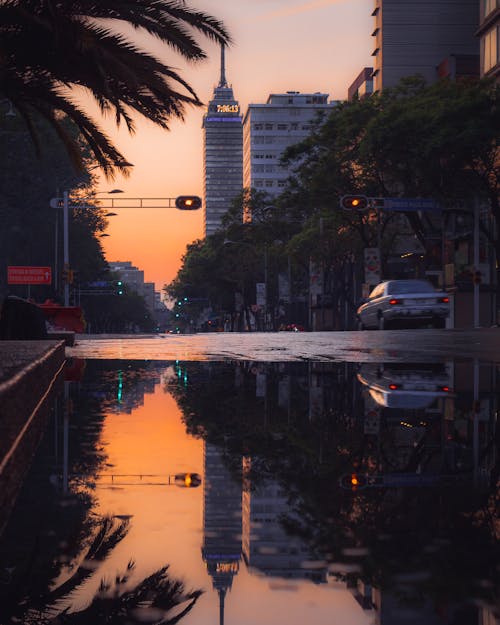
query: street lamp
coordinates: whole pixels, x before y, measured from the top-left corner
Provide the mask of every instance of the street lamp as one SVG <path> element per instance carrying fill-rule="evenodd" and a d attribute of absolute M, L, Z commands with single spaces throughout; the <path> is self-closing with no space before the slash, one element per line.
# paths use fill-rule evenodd
<path fill-rule="evenodd" d="M 70 265 L 69 262 L 69 211 L 70 207 L 69 202 L 69 193 L 67 190 L 63 192 L 62 202 L 63 214 L 63 266 L 65 270 L 69 270 Z M 64 306 L 69 306 L 69 283 L 67 279 L 64 284 Z M 61 206 L 61 198 L 55 198 L 50 199 L 50 206 L 53 208 L 57 208 Z M 123 191 L 119 189 L 114 189 L 110 191 L 95 192 L 94 195 L 103 193 L 106 194 L 112 194 L 123 193 Z"/>

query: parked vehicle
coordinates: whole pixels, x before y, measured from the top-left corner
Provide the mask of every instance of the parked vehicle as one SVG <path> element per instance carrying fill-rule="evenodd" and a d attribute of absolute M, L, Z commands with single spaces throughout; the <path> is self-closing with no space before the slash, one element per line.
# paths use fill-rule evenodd
<path fill-rule="evenodd" d="M 360 305 L 357 311 L 358 329 L 362 330 L 370 328 L 383 330 L 391 327 L 409 325 L 431 325 L 436 328 L 444 328 L 446 318 L 449 314 L 449 297 L 445 291 L 437 291 L 431 283 L 425 280 L 410 279 L 383 281 L 375 287 L 366 301 Z"/>

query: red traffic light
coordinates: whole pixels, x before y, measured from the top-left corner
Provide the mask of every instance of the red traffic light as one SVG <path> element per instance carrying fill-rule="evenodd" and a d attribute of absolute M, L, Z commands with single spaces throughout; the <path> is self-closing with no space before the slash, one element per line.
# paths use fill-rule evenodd
<path fill-rule="evenodd" d="M 202 201 L 200 197 L 196 196 L 178 196 L 175 201 L 175 205 L 177 209 L 182 210 L 196 210 L 200 209 L 202 205 Z"/>
<path fill-rule="evenodd" d="M 340 204 L 342 208 L 348 210 L 363 210 L 367 208 L 369 203 L 368 197 L 361 195 L 345 195 L 341 197 Z"/>

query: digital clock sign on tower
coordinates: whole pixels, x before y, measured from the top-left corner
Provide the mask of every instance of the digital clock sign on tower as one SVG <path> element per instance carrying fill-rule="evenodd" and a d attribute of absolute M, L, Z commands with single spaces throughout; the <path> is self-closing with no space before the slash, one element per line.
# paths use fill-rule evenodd
<path fill-rule="evenodd" d="M 203 120 L 204 136 L 204 232 L 205 236 L 212 234 L 220 227 L 222 217 L 229 209 L 235 197 L 241 193 L 243 186 L 243 129 L 239 103 L 235 100 L 232 88 L 227 83 L 225 73 L 225 50 L 224 45 L 221 50 L 221 72 L 219 84 L 215 87 L 213 96 Z"/>

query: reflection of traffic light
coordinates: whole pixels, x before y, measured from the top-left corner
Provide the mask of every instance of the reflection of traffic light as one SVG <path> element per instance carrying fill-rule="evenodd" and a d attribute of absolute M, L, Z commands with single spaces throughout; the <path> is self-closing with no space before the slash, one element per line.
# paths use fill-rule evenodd
<path fill-rule="evenodd" d="M 182 487 L 191 488 L 198 487 L 201 483 L 201 476 L 196 473 L 181 473 L 175 475 L 174 478 L 175 485 Z"/>
<path fill-rule="evenodd" d="M 344 489 L 355 491 L 367 487 L 367 480 L 365 475 L 354 473 L 350 473 L 342 476 L 339 481 L 340 486 Z"/>
<path fill-rule="evenodd" d="M 196 196 L 178 196 L 175 201 L 176 208 L 180 210 L 196 210 L 200 209 L 202 205 L 202 201 L 200 197 Z"/>
<path fill-rule="evenodd" d="M 340 204 L 341 208 L 349 210 L 363 210 L 368 207 L 369 201 L 367 197 L 363 195 L 345 195 L 341 197 Z"/>

